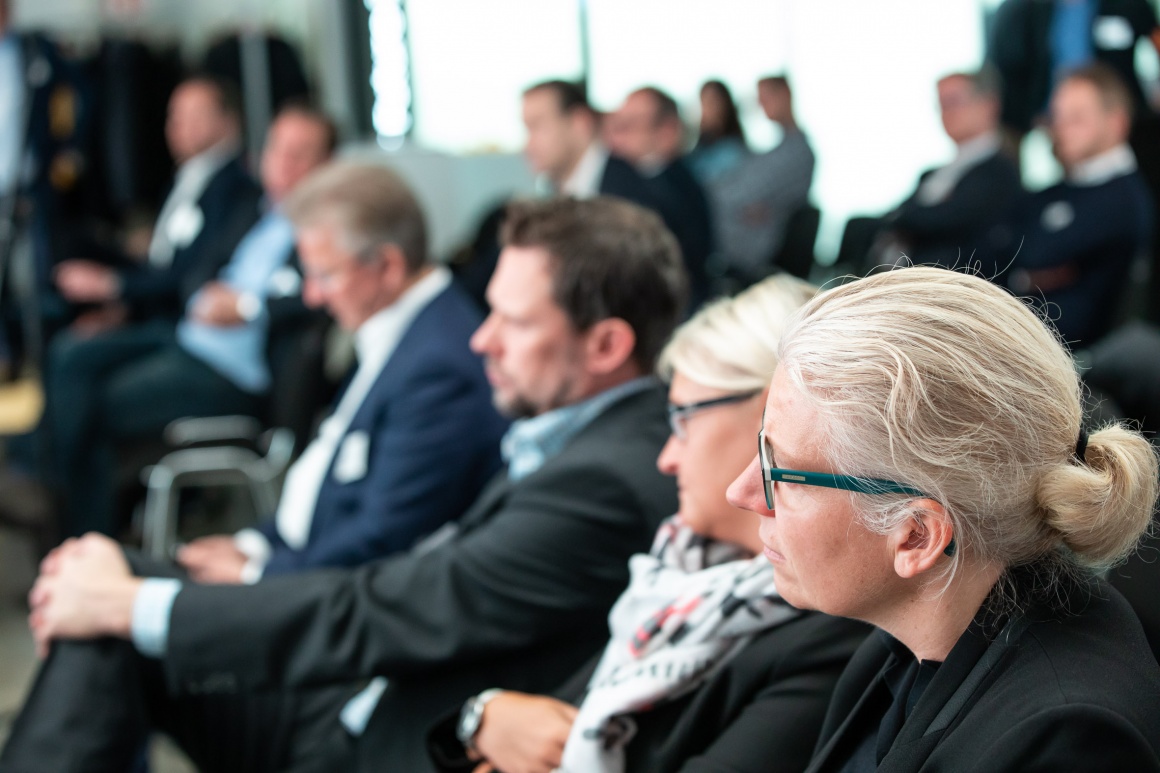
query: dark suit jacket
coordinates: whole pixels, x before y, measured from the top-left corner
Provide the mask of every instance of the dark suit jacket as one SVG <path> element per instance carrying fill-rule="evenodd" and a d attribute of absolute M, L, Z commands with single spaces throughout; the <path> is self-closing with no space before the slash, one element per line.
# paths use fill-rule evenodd
<path fill-rule="evenodd" d="M 945 200 L 932 205 L 921 204 L 917 199 L 917 189 L 886 221 L 907 244 L 908 256 L 916 263 L 935 263 L 949 267 L 962 264 L 971 260 L 991 229 L 1002 224 L 1009 208 L 1022 194 L 1019 172 L 1015 164 L 998 152 L 969 169 L 960 179 Z M 920 183 L 935 170 L 927 170 L 920 179 Z"/>
<path fill-rule="evenodd" d="M 690 309 L 698 308 L 709 296 L 709 280 L 706 270 L 706 264 L 713 247 L 712 225 L 708 201 L 702 187 L 690 171 L 684 159 L 678 158 L 656 175 L 648 180 L 662 204 L 662 214 L 667 213 L 666 222 L 673 231 L 681 247 L 690 285 Z"/>
<path fill-rule="evenodd" d="M 1153 201 L 1141 174 L 1134 172 L 1095 186 L 1079 186 L 1064 182 L 1027 197 L 998 243 L 1002 245 L 990 260 L 981 257 L 985 274 L 1010 266 L 1006 282 L 1014 292 L 1026 295 L 1046 308 L 1064 339 L 1077 346 L 1090 345 L 1114 327 L 1129 280 L 1132 262 L 1149 248 L 1153 225 Z M 1020 278 L 1022 271 L 1032 272 L 1047 269 L 1060 269 L 1072 272 L 1073 280 L 1063 285 L 1043 289 Z"/>
<path fill-rule="evenodd" d="M 898 773 L 914 771 L 984 771 L 998 773 L 1021 771 L 1160 771 L 1160 667 L 1152 657 L 1138 620 L 1121 595 L 1102 581 L 1065 582 L 1058 595 L 1067 606 L 1062 609 L 1036 598 L 1011 618 L 991 618 L 965 632 L 918 701 L 877 770 Z M 839 771 L 869 726 L 876 727 L 890 700 L 882 675 L 893 656 L 883 636 L 873 635 L 861 646 L 837 685 L 810 772 Z M 1008 636 L 998 634 L 1012 618 L 1027 627 Z M 1023 593 L 1030 592 L 1031 580 L 1021 583 Z"/>
<path fill-rule="evenodd" d="M 272 520 L 260 528 L 275 547 L 264 576 L 329 566 L 355 566 L 408 548 L 420 537 L 463 514 L 500 466 L 499 441 L 508 424 L 492 408 L 491 392 L 479 357 L 469 350 L 468 341 L 481 319 L 470 299 L 454 285 L 439 295 L 415 318 L 353 418 L 338 448 L 364 446 L 365 472 L 354 481 L 336 477 L 337 452 L 319 493 L 307 544 L 301 551 L 289 547 L 279 536 Z"/>
<path fill-rule="evenodd" d="M 424 733 L 435 719 L 481 689 L 496 685 L 534 692 L 548 691 L 575 671 L 605 642 L 607 612 L 628 582 L 627 558 L 647 549 L 659 523 L 676 509 L 675 484 L 656 470 L 655 460 L 668 434 L 662 389 L 653 388 L 615 403 L 537 471 L 513 484 L 501 473 L 464 516 L 454 536 L 438 535 L 410 551 L 351 571 L 307 573 L 273 578 L 250 587 L 187 586 L 178 596 L 172 612 L 168 654 L 162 665 L 173 690 L 199 692 L 293 688 L 355 681 L 374 675 L 388 676 L 390 683 L 359 745 L 360 769 L 429 770 Z"/>
<path fill-rule="evenodd" d="M 870 629 L 862 623 L 806 612 L 801 617 L 757 635 L 736 657 L 697 690 L 677 700 L 632 716 L 638 729 L 626 751 L 626 770 L 632 773 L 667 773 L 671 771 L 728 771 L 732 773 L 804 770 L 809 762 L 834 686 L 846 665 Z M 469 761 L 455 736 L 458 712 L 446 716 L 429 734 L 430 751 L 444 773 L 470 772 L 477 763 Z M 559 698 L 579 705 L 600 657 L 595 658 L 556 693 Z"/>
<path fill-rule="evenodd" d="M 129 304 L 136 318 L 166 317 L 176 319 L 181 315 L 191 294 L 228 262 L 239 242 L 258 219 L 261 190 L 242 166 L 240 159 L 235 158 L 223 166 L 211 179 L 197 202 L 203 216 L 203 227 L 190 243 L 175 250 L 171 264 L 165 268 L 155 268 L 146 263 L 125 266 L 119 271 L 122 281 L 122 299 Z"/>
<path fill-rule="evenodd" d="M 1004 124 L 1024 133 L 1030 129 L 1035 118 L 1045 109 L 1053 83 L 1050 31 L 1056 0 L 1006 0 L 997 10 L 992 24 L 987 56 L 1003 78 L 1003 102 L 1002 115 Z M 1118 17 L 1130 28 L 1133 38 L 1129 46 L 1122 48 L 1105 48 L 1093 34 L 1092 49 L 1095 59 L 1113 68 L 1132 92 L 1139 106 L 1147 108 L 1135 66 L 1135 50 L 1137 39 L 1150 36 L 1157 26 L 1156 12 L 1147 0 L 1098 0 L 1095 18 Z"/>

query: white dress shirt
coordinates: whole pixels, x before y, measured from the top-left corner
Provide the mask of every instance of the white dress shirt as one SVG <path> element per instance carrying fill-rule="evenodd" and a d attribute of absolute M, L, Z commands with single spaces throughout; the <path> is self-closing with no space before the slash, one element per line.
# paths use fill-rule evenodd
<path fill-rule="evenodd" d="M 918 203 L 924 206 L 933 206 L 946 200 L 964 176 L 974 167 L 998 153 L 1000 149 L 1000 138 L 998 132 L 989 132 L 965 142 L 957 147 L 955 158 L 948 164 L 930 173 L 919 186 L 916 198 Z"/>
<path fill-rule="evenodd" d="M 1137 159 L 1128 144 L 1121 143 L 1113 148 L 1075 165 L 1067 175 L 1067 181 L 1074 185 L 1085 187 L 1101 185 L 1121 176 L 1134 172 L 1137 168 Z"/>
<path fill-rule="evenodd" d="M 175 251 L 188 245 L 201 231 L 204 221 L 198 202 L 212 178 L 238 151 L 237 141 L 229 140 L 218 144 L 189 159 L 178 168 L 173 186 L 162 207 L 155 224 L 148 252 L 149 264 L 156 268 L 166 268 L 171 264 Z"/>
<path fill-rule="evenodd" d="M 408 328 L 423 309 L 449 286 L 452 280 L 450 270 L 438 265 L 400 296 L 394 303 L 378 312 L 363 323 L 354 334 L 358 363 L 356 372 L 333 413 L 321 425 L 318 433 L 287 474 L 275 519 L 279 536 L 293 549 L 301 550 L 307 543 L 319 494 L 333 461 L 336 476 L 341 474 L 348 480 L 357 480 L 366 470 L 367 437 L 346 434 L 350 425 Z M 257 530 L 247 529 L 235 535 L 235 544 L 249 559 L 243 574 L 243 582 L 252 583 L 260 579 L 272 549 L 265 537 Z M 362 464 L 361 470 L 341 471 L 338 466 L 353 467 Z"/>
<path fill-rule="evenodd" d="M 600 186 L 610 154 L 607 148 L 598 141 L 594 141 L 587 149 L 569 176 L 560 187 L 560 194 L 582 200 L 594 198 L 599 195 Z"/>

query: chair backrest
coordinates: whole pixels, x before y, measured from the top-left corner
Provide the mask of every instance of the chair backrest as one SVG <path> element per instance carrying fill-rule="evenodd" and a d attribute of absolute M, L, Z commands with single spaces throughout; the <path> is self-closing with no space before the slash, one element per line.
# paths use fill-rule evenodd
<path fill-rule="evenodd" d="M 820 223 L 820 210 L 808 202 L 791 216 L 787 224 L 783 243 L 774 261 L 774 268 L 803 279 L 808 279 L 815 260 L 814 249 Z"/>
<path fill-rule="evenodd" d="M 1138 551 L 1123 565 L 1112 570 L 1108 577 L 1111 584 L 1124 595 L 1133 608 L 1141 622 L 1155 657 L 1160 663 L 1160 594 L 1156 593 L 1160 585 L 1160 538 L 1154 534 L 1145 539 Z"/>
<path fill-rule="evenodd" d="M 272 381 L 264 419 L 267 426 L 288 428 L 294 432 L 296 451 L 300 451 L 310 437 L 319 412 L 333 397 L 336 388 L 327 378 L 323 367 L 328 333 L 334 321 L 323 315 L 312 315 L 289 325 L 271 331 L 268 352 Z"/>

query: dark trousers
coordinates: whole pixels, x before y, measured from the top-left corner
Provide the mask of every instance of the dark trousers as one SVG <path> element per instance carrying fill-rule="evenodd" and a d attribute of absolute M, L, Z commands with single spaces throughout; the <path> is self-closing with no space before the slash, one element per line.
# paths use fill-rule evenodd
<path fill-rule="evenodd" d="M 179 418 L 237 414 L 255 415 L 262 406 L 262 397 L 244 391 L 178 346 L 171 324 L 140 325 L 89 339 L 80 339 L 67 332 L 56 337 L 51 348 L 46 382 L 48 439 L 55 469 L 50 472 L 66 494 L 67 506 L 62 521 L 63 537 L 94 531 L 115 535 L 117 528 L 114 503 L 117 448 L 127 441 L 142 438 L 159 439 L 166 425 Z"/>
<path fill-rule="evenodd" d="M 169 689 L 159 662 L 140 656 L 129 642 L 113 639 L 56 643 L 41 669 L 0 756 L 0 773 L 128 773 L 151 730 L 170 735 L 202 771 L 219 773 L 320 773 L 354 770 L 354 741 L 342 727 L 337 715 L 360 686 L 354 685 L 306 690 L 235 694 L 195 695 Z M 179 570 L 131 555 L 134 568 L 148 574 L 174 576 Z M 221 646 L 243 646 L 235 642 L 222 642 Z"/>

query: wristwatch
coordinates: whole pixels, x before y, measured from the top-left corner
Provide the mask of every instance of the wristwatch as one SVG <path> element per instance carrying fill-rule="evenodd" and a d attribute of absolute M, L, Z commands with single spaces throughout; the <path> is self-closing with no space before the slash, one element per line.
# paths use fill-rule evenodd
<path fill-rule="evenodd" d="M 474 740 L 481 724 L 486 704 L 499 695 L 504 690 L 492 688 L 484 691 L 470 698 L 463 704 L 456 730 L 456 736 L 466 749 L 472 752 L 478 752 L 474 745 Z"/>

